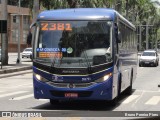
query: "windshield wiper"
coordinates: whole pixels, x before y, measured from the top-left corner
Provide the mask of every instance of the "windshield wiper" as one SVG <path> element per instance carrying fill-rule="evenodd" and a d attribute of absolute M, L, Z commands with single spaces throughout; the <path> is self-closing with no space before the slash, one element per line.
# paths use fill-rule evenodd
<path fill-rule="evenodd" d="M 50 66 L 54 68 L 55 66 L 56 61 L 58 57 L 58 53 L 54 53 L 56 54 L 54 56 L 52 60 L 51 58 L 51 65 Z"/>
<path fill-rule="evenodd" d="M 92 73 L 92 68 L 88 58 L 86 50 L 82 51 L 84 52 L 84 56 L 87 63 L 88 69 L 88 73 Z"/>

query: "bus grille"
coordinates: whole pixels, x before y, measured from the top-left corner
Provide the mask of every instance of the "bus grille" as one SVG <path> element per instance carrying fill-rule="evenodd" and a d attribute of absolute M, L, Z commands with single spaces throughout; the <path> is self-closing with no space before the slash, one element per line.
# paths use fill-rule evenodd
<path fill-rule="evenodd" d="M 48 84 L 54 86 L 54 87 L 65 88 L 70 88 L 69 85 L 71 83 L 60 83 L 48 82 Z M 73 87 L 74 86 L 73 88 L 82 88 L 88 87 L 96 83 L 91 82 L 93 83 L 73 83 Z"/>

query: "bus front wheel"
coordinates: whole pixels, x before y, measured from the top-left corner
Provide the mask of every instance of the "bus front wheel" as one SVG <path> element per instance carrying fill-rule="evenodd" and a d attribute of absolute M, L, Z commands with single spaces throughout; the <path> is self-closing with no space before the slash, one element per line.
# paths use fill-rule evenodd
<path fill-rule="evenodd" d="M 118 97 L 115 97 L 114 99 L 109 102 L 111 106 L 116 106 L 118 102 Z"/>
<path fill-rule="evenodd" d="M 130 84 L 130 85 L 125 91 L 126 95 L 131 95 L 132 93 L 132 88 L 133 76 L 133 70 L 131 73 Z"/>

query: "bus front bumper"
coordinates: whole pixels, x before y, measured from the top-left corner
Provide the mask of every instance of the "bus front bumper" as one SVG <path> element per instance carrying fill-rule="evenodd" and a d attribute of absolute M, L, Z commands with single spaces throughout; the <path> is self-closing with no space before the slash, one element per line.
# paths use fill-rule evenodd
<path fill-rule="evenodd" d="M 111 77 L 111 78 L 104 82 L 100 83 L 96 83 L 92 85 L 87 87 L 77 88 L 65 88 L 55 87 L 53 86 L 40 81 L 36 80 L 36 78 L 32 78 L 34 79 L 34 97 L 37 99 L 46 99 L 63 100 L 73 99 L 76 100 L 112 100 L 112 90 L 113 90 L 112 86 L 113 77 Z"/>

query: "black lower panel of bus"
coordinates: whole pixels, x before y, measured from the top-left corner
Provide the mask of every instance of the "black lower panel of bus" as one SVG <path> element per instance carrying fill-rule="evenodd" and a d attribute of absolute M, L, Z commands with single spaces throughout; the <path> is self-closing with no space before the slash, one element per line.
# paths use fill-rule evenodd
<path fill-rule="evenodd" d="M 92 92 L 93 91 L 81 91 L 83 92 L 79 91 L 50 91 L 51 94 L 56 97 L 67 97 L 68 95 L 68 98 L 70 94 L 71 96 L 69 97 L 87 97 L 91 96 Z"/>

